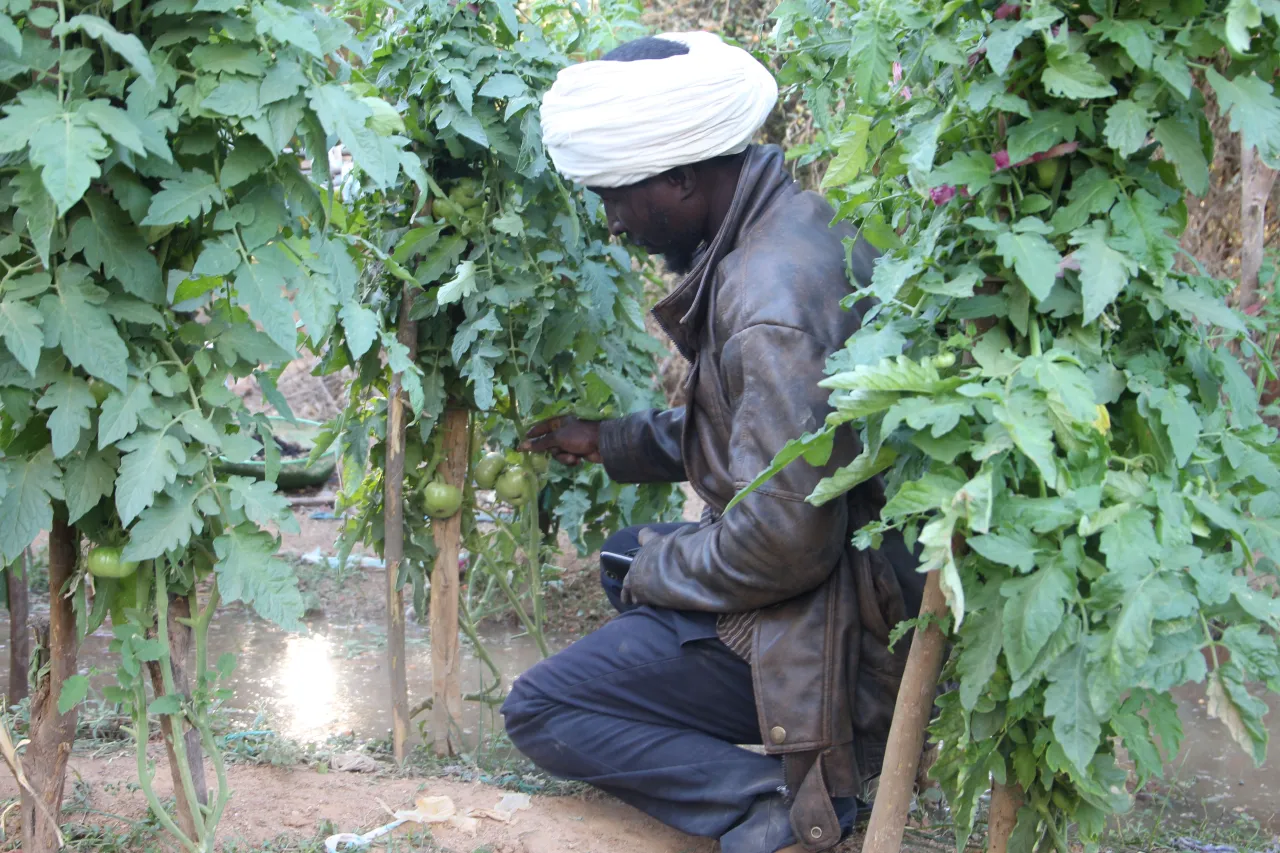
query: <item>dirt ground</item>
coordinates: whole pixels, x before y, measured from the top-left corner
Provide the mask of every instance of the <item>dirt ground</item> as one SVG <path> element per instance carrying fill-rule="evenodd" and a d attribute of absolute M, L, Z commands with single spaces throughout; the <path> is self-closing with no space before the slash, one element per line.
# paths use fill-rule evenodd
<path fill-rule="evenodd" d="M 328 833 L 368 832 L 393 820 L 389 810 L 410 809 L 420 796 L 448 796 L 461 816 L 471 809 L 492 809 L 507 792 L 489 785 L 437 778 L 398 778 L 381 774 L 321 773 L 311 769 L 264 766 L 231 766 L 227 775 L 234 795 L 220 825 L 219 837 L 223 850 L 237 845 L 260 849 L 269 843 L 315 839 L 317 850 Z M 446 823 L 429 827 L 435 848 L 406 837 L 406 849 L 516 853 L 711 853 L 715 843 L 682 835 L 611 798 L 533 797 L 530 809 L 517 812 L 509 825 L 482 816 L 474 836 Z M 136 822 L 145 818 L 147 809 L 143 795 L 135 789 L 136 765 L 131 752 L 107 760 L 73 756 L 68 783 L 84 796 L 68 798 L 63 830 L 74 834 L 76 825 L 99 826 L 112 820 L 105 813 Z M 156 794 L 163 800 L 172 792 L 165 772 L 156 779 Z M 0 799 L 16 796 L 11 778 L 0 778 Z M 403 836 L 424 830 L 420 824 L 405 824 L 397 833 Z"/>

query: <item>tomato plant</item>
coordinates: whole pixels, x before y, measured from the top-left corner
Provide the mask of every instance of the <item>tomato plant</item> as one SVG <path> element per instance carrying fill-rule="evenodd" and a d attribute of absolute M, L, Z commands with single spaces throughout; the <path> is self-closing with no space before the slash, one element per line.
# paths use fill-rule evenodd
<path fill-rule="evenodd" d="M 374 11 L 361 6 L 366 37 L 357 83 L 403 107 L 404 131 L 426 177 L 422 189 L 406 181 L 382 191 L 357 170 L 343 190 L 353 207 L 340 226 L 369 258 L 369 272 L 327 344 L 324 369 L 355 368 L 350 406 L 328 436 L 342 454 L 346 498 L 360 509 L 345 536 L 381 547 L 388 388 L 398 372 L 416 419 L 407 430 L 406 467 L 409 478 L 431 479 L 441 462 L 441 416 L 447 407 L 467 410 L 483 439 L 472 447 L 474 485 L 523 512 L 514 520 L 501 505 L 488 508 L 484 525 L 477 525 L 475 490 L 468 486 L 463 533 L 477 579 L 488 572 L 541 572 L 546 547 L 537 526 L 565 529 L 582 550 L 597 546 L 611 526 L 655 518 L 675 507 L 671 487 L 618 486 L 593 467 L 575 471 L 556 464 L 530 472 L 506 465 L 498 451 L 511 450 L 534 420 L 571 410 L 594 419 L 654 404 L 658 392 L 651 379 L 658 346 L 644 331 L 642 281 L 625 250 L 609 243 L 598 199 L 575 193 L 554 174 L 542 149 L 536 104 L 567 59 L 557 45 L 558 33 L 571 32 L 570 51 L 599 41 L 575 6 L 536 6 L 521 11 L 508 2 L 460 4 L 431 0 L 409 5 L 396 27 L 385 29 Z M 418 494 L 407 493 L 405 536 L 406 579 L 414 583 L 417 612 L 425 613 L 425 573 L 436 551 Z M 404 322 L 415 323 L 414 353 L 395 336 Z M 533 626 L 540 631 L 540 583 L 531 583 Z M 412 308 L 403 313 L 405 294 L 412 294 Z"/>
<path fill-rule="evenodd" d="M 337 199 L 302 174 L 299 151 L 322 163 L 333 139 L 352 149 L 372 183 L 387 186 L 418 161 L 404 158 L 393 108 L 343 83 L 352 29 L 303 2 L 200 0 L 114 2 L 0 3 L 0 387 L 0 558 L 13 562 L 41 530 L 53 528 L 61 554 L 82 535 L 97 545 L 88 568 L 139 562 L 138 581 L 91 584 L 78 568 L 51 592 L 73 600 L 79 637 L 112 613 L 119 683 L 107 693 L 134 718 L 141 786 L 157 816 L 186 850 L 209 850 L 228 793 L 219 760 L 217 795 L 206 796 L 198 746 L 217 755 L 206 714 L 232 661 L 206 666 L 206 631 L 218 602 L 241 600 L 282 627 L 298 627 L 303 603 L 290 565 L 274 556 L 279 539 L 267 529 L 297 524 L 273 484 L 281 462 L 268 419 L 248 412 L 227 384 L 254 374 L 268 399 L 287 413 L 273 377 L 295 355 L 300 333 L 319 341 L 356 290 L 358 270 L 347 245 L 331 228 Z M 148 713 L 162 716 L 174 768 L 179 826 L 154 795 L 146 753 Z M 60 719 L 72 715 L 88 684 L 74 674 L 51 688 Z M 169 638 L 195 630 L 196 669 L 184 690 L 185 661 L 169 660 Z M 219 464 L 243 462 L 259 454 L 265 459 L 266 481 L 219 474 Z M 155 698 L 148 701 L 142 665 L 152 670 Z"/>
<path fill-rule="evenodd" d="M 776 12 L 782 82 L 800 91 L 818 130 L 812 146 L 792 153 L 804 162 L 832 155 L 823 185 L 839 212 L 884 252 L 869 283 L 848 301 L 875 298 L 864 327 L 830 365 L 833 412 L 824 430 L 790 444 L 772 467 L 821 451 L 835 429 L 859 429 L 863 455 L 817 488 L 810 501 L 831 501 L 872 476 L 884 474 L 888 499 L 880 520 L 857 534 L 860 545 L 874 546 L 885 529 L 899 527 L 923 548 L 923 571 L 940 572 L 954 648 L 944 677 L 959 685 L 939 700 L 941 754 L 934 770 L 954 811 L 959 849 L 965 847 L 980 796 L 993 778 L 1024 792 L 1010 849 L 1066 848 L 1069 822 L 1086 842 L 1097 840 L 1108 815 L 1128 809 L 1132 797 L 1115 749 L 1124 746 L 1140 782 L 1160 774 L 1182 735 L 1170 689 L 1189 682 L 1205 683 L 1209 711 L 1257 762 L 1265 755 L 1264 705 L 1250 683 L 1280 690 L 1280 607 L 1269 579 L 1280 556 L 1280 450 L 1233 348 L 1253 348 L 1248 321 L 1224 305 L 1232 284 L 1197 274 L 1193 258 L 1178 264 L 1187 193 L 1207 190 L 1212 147 L 1201 84 L 1211 90 L 1240 138 L 1272 165 L 1280 158 L 1280 103 L 1271 86 L 1277 70 L 1277 8 L 1247 0 L 1195 2 L 867 2 L 835 5 L 788 0 Z"/>

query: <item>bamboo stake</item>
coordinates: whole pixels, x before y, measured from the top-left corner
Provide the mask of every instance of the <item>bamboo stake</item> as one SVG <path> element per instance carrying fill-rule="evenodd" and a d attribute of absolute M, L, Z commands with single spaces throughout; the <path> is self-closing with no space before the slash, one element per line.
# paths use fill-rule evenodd
<path fill-rule="evenodd" d="M 396 373 L 392 378 L 388 393 L 389 400 L 386 463 L 384 482 L 384 553 L 387 589 L 387 618 L 388 662 L 393 722 L 393 753 L 397 763 L 403 764 L 407 756 L 410 721 L 405 650 L 405 608 L 403 591 L 398 579 L 404 556 L 404 516 L 405 434 L 406 430 L 405 401 L 402 391 L 402 374 Z M 406 285 L 402 291 L 402 297 L 397 341 L 409 348 L 411 360 L 416 354 L 416 323 L 409 319 L 413 301 L 412 291 Z"/>
<path fill-rule="evenodd" d="M 863 848 L 864 853 L 896 853 L 901 849 L 912 793 L 945 649 L 945 638 L 934 620 L 924 630 L 915 632 L 897 698 L 879 784 Z M 940 620 L 947 610 L 939 580 L 938 571 L 928 573 L 920 613 Z"/>
<path fill-rule="evenodd" d="M 458 565 L 462 517 L 459 513 L 447 519 L 433 520 L 432 527 L 437 553 L 431 576 L 429 616 L 432 665 L 432 691 L 431 726 L 436 754 L 442 756 L 457 754 L 460 746 L 451 735 L 455 723 L 461 719 L 462 704 L 459 651 L 459 602 L 460 582 Z M 460 408 L 445 411 L 441 426 L 443 430 L 442 457 L 438 472 L 441 480 L 463 491 L 469 463 L 471 433 L 468 413 Z"/>

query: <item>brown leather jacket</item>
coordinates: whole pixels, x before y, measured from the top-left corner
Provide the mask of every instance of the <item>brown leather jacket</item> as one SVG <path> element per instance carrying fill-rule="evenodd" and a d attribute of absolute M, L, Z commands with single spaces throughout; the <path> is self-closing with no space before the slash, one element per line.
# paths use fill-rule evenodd
<path fill-rule="evenodd" d="M 600 445 L 606 470 L 618 482 L 688 481 L 712 511 L 702 524 L 648 543 L 638 554 L 627 577 L 627 592 L 636 602 L 669 608 L 722 613 L 757 611 L 751 658 L 761 736 L 768 753 L 786 756 L 787 783 L 795 795 L 791 818 L 799 842 L 814 852 L 836 844 L 841 833 L 828 796 L 859 795 L 864 782 L 878 774 L 908 644 L 888 652 L 889 631 L 906 614 L 896 570 L 881 553 L 861 552 L 850 545 L 852 533 L 877 514 L 883 501 L 878 482 L 865 484 L 842 499 L 817 508 L 805 501 L 819 480 L 851 461 L 860 449 L 853 430 L 841 429 L 828 465 L 816 469 L 800 459 L 722 517 L 727 502 L 765 468 L 788 440 L 819 428 L 829 410 L 827 392 L 819 388 L 826 362 L 860 326 L 859 312 L 842 310 L 839 301 L 850 292 L 843 241 L 851 233 L 830 225 L 834 212 L 819 195 L 801 190 L 784 171 L 782 151 L 773 146 L 749 149 L 732 205 L 720 232 L 682 283 L 653 312 L 691 366 L 686 407 L 640 413 L 601 424 Z M 863 283 L 869 281 L 876 252 L 860 241 L 852 251 L 852 274 Z"/>

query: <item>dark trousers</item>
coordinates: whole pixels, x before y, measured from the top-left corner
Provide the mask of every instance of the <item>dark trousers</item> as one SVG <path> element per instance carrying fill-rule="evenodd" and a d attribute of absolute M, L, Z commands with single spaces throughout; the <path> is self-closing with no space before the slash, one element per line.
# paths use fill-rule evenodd
<path fill-rule="evenodd" d="M 566 649 L 534 666 L 516 680 L 502 710 L 510 739 L 528 758 L 553 775 L 590 783 L 675 828 L 692 835 L 720 838 L 722 853 L 771 853 L 794 842 L 781 760 L 742 749 L 736 745 L 761 743 L 750 667 L 718 639 L 715 615 L 621 604 L 621 580 L 602 574 L 602 583 L 619 616 Z M 615 533 L 604 545 L 604 551 L 625 552 L 637 547 L 638 526 Z M 847 829 L 858 812 L 854 800 L 840 800 L 835 804 Z M 647 525 L 663 534 L 679 525 Z"/>

